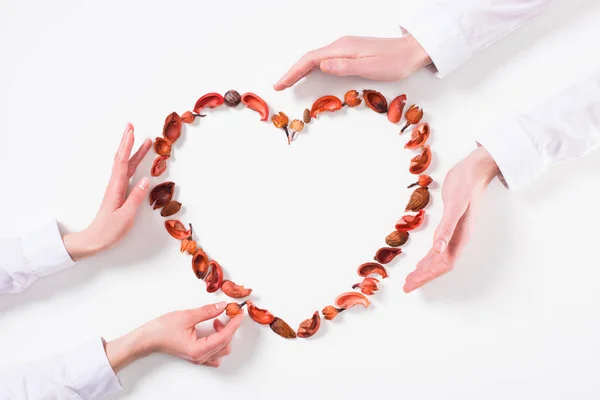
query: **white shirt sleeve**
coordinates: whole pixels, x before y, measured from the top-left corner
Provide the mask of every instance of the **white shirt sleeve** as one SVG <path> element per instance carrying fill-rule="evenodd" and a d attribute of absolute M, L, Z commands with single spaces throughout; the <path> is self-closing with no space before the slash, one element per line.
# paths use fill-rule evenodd
<path fill-rule="evenodd" d="M 403 31 L 411 34 L 424 48 L 432 60 L 434 69 L 441 78 L 456 69 L 467 61 L 475 54 L 516 29 L 528 20 L 546 9 L 554 0 L 421 0 L 422 4 L 414 13 L 405 15 L 402 25 Z"/>

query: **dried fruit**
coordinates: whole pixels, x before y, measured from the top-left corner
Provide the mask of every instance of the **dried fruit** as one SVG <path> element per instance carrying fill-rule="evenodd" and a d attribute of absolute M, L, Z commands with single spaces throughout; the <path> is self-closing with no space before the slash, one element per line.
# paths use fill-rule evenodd
<path fill-rule="evenodd" d="M 194 112 L 199 114 L 201 110 L 205 108 L 214 108 L 223 104 L 224 100 L 223 96 L 218 93 L 209 93 L 204 95 L 199 99 L 197 101 L 194 107 Z"/>
<path fill-rule="evenodd" d="M 361 104 L 362 100 L 359 96 L 359 95 L 358 91 L 354 90 L 349 90 L 344 96 L 344 105 L 346 105 L 350 107 L 355 107 Z"/>
<path fill-rule="evenodd" d="M 198 248 L 193 256 L 192 261 L 192 267 L 195 274 L 198 279 L 204 279 L 208 273 L 209 267 L 209 261 L 208 257 L 202 248 Z"/>
<path fill-rule="evenodd" d="M 179 211 L 181 207 L 181 203 L 180 203 L 176 201 L 171 201 L 165 205 L 161 211 L 161 216 L 166 217 L 167 217 L 171 216 L 175 214 Z"/>
<path fill-rule="evenodd" d="M 335 302 L 336 306 L 345 310 L 346 310 L 356 305 L 361 305 L 365 307 L 365 308 L 369 307 L 370 303 L 366 296 L 361 293 L 355 292 L 348 292 L 342 294 L 336 298 Z"/>
<path fill-rule="evenodd" d="M 402 232 L 395 230 L 395 231 L 391 233 L 387 236 L 385 240 L 388 245 L 389 246 L 394 247 L 398 247 L 404 245 L 407 241 L 409 237 L 409 233 L 407 232 Z"/>
<path fill-rule="evenodd" d="M 379 92 L 374 90 L 363 90 L 363 97 L 367 106 L 373 110 L 378 113 L 386 113 L 388 110 L 388 106 L 386 98 Z"/>
<path fill-rule="evenodd" d="M 327 111 L 333 112 L 342 108 L 342 102 L 337 96 L 327 95 L 329 96 L 324 96 L 316 100 L 313 104 L 310 113 L 311 118 L 315 118 L 320 113 Z"/>
<path fill-rule="evenodd" d="M 273 321 L 269 324 L 273 332 L 274 332 L 282 337 L 287 339 L 291 339 L 296 338 L 296 334 L 294 330 L 283 320 L 277 317 L 275 317 Z"/>
<path fill-rule="evenodd" d="M 222 268 L 219 263 L 214 260 L 211 260 L 208 265 L 209 271 L 205 279 L 206 285 L 206 289 L 208 293 L 213 293 L 220 289 L 223 282 L 223 272 Z"/>
<path fill-rule="evenodd" d="M 175 112 L 173 112 L 166 117 L 163 129 L 163 137 L 168 140 L 172 144 L 180 137 L 182 128 L 182 121 L 180 116 Z"/>
<path fill-rule="evenodd" d="M 402 251 L 400 248 L 384 247 L 378 250 L 375 255 L 374 260 L 382 264 L 387 264 L 393 260 L 396 256 L 402 253 Z"/>
<path fill-rule="evenodd" d="M 232 303 L 228 303 L 225 309 L 225 312 L 228 317 L 232 318 L 243 313 L 242 307 L 247 304 L 245 303 L 247 302 L 239 303 L 240 304 L 233 302 Z"/>
<path fill-rule="evenodd" d="M 159 137 L 158 136 L 155 140 L 154 145 L 155 152 L 160 156 L 170 155 L 171 151 L 171 144 L 167 139 Z"/>
<path fill-rule="evenodd" d="M 251 318 L 256 322 L 264 325 L 271 324 L 275 318 L 269 311 L 256 307 L 251 301 L 247 301 L 248 308 L 248 312 Z"/>
<path fill-rule="evenodd" d="M 187 111 L 183 113 L 181 117 L 182 122 L 185 123 L 190 124 L 194 122 L 196 115 L 190 111 Z"/>
<path fill-rule="evenodd" d="M 411 105 L 407 111 L 405 115 L 405 117 L 407 121 L 406 125 L 401 129 L 400 133 L 402 133 L 412 124 L 418 124 L 421 120 L 423 116 L 423 109 L 422 109 L 415 105 Z"/>
<path fill-rule="evenodd" d="M 291 131 L 292 130 L 291 140 L 294 140 L 296 133 L 302 132 L 302 131 L 304 128 L 304 122 L 300 120 L 296 119 L 295 119 L 291 122 L 290 127 Z"/>
<path fill-rule="evenodd" d="M 389 121 L 395 124 L 399 122 L 402 117 L 403 112 L 406 102 L 407 97 L 404 93 L 394 99 L 390 104 L 387 115 Z"/>
<path fill-rule="evenodd" d="M 430 127 L 428 123 L 421 123 L 413 130 L 411 136 L 411 140 L 405 144 L 404 148 L 413 150 L 417 149 L 425 144 L 428 139 L 430 135 Z"/>
<path fill-rule="evenodd" d="M 149 195 L 150 205 L 153 205 L 153 209 L 157 209 L 163 207 L 170 202 L 173 196 L 174 192 L 175 182 L 163 182 L 153 188 Z"/>
<path fill-rule="evenodd" d="M 280 111 L 279 113 L 273 115 L 272 117 L 272 121 L 275 127 L 283 129 L 286 134 L 287 140 L 288 140 L 288 144 L 290 144 L 290 137 L 288 129 L 288 125 L 289 119 L 285 113 Z"/>
<path fill-rule="evenodd" d="M 362 293 L 366 294 L 367 295 L 373 295 L 375 291 L 379 290 L 378 286 L 379 280 L 375 278 L 367 277 L 360 283 L 354 284 L 351 289 L 355 289 L 360 288 Z"/>
<path fill-rule="evenodd" d="M 329 305 L 331 306 L 326 306 L 322 311 L 323 317 L 327 320 L 333 320 L 337 315 L 345 310 L 346 309 L 340 308 L 334 308 L 336 307 Z"/>
<path fill-rule="evenodd" d="M 181 253 L 186 252 L 190 255 L 194 255 L 195 254 L 197 249 L 197 245 L 196 241 L 191 239 L 191 234 L 190 237 L 186 239 L 182 240 L 181 246 L 180 249 Z M 190 223 L 190 232 L 192 228 Z"/>
<path fill-rule="evenodd" d="M 423 145 L 422 149 L 422 154 L 418 155 L 411 159 L 411 163 L 409 167 L 409 171 L 413 174 L 417 175 L 423 173 L 429 166 L 431 162 L 432 156 L 430 148 L 428 145 Z"/>
<path fill-rule="evenodd" d="M 396 224 L 395 229 L 401 232 L 407 232 L 411 230 L 415 229 L 421 225 L 424 219 L 425 214 L 425 210 L 421 210 L 415 215 L 406 215 L 401 218 Z"/>
<path fill-rule="evenodd" d="M 308 338 L 312 336 L 319 330 L 320 326 L 321 319 L 318 311 L 315 311 L 312 318 L 307 319 L 300 323 L 297 333 L 297 336 L 301 338 Z"/>
<path fill-rule="evenodd" d="M 242 298 L 246 297 L 250 295 L 253 289 L 247 289 L 243 287 L 245 286 L 238 285 L 233 282 L 229 280 L 225 280 L 222 284 L 221 289 L 224 294 L 232 298 Z"/>
<path fill-rule="evenodd" d="M 425 187 L 429 186 L 433 181 L 431 177 L 427 175 L 421 175 L 420 177 L 419 175 L 418 181 L 408 186 L 407 188 L 411 188 L 418 185 L 418 186 Z"/>
<path fill-rule="evenodd" d="M 161 175 L 166 171 L 167 165 L 167 160 L 171 157 L 167 155 L 163 155 L 165 156 L 158 156 L 153 162 L 151 169 L 151 174 L 152 176 L 157 177 Z"/>
<path fill-rule="evenodd" d="M 239 93 L 235 90 L 230 90 L 225 93 L 224 98 L 225 104 L 230 107 L 234 107 L 238 105 L 241 101 L 241 97 Z"/>
<path fill-rule="evenodd" d="M 305 109 L 303 115 L 303 119 L 304 123 L 310 123 L 311 119 L 311 113 L 309 109 Z"/>
<path fill-rule="evenodd" d="M 366 277 L 372 274 L 376 274 L 380 275 L 384 279 L 388 277 L 386 269 L 381 264 L 374 262 L 369 262 L 361 265 L 358 269 L 358 274 L 363 277 Z"/>
<path fill-rule="evenodd" d="M 427 187 L 419 187 L 413 192 L 407 205 L 405 211 L 409 211 L 416 212 L 421 210 L 426 207 L 430 200 L 430 195 L 429 191 Z"/>
<path fill-rule="evenodd" d="M 165 226 L 169 234 L 175 239 L 182 240 L 190 237 L 192 232 L 190 226 L 190 230 L 186 230 L 183 224 L 178 220 L 165 220 Z"/>
<path fill-rule="evenodd" d="M 241 96 L 241 100 L 246 106 L 248 108 L 258 112 L 261 117 L 261 121 L 267 121 L 269 114 L 269 108 L 265 101 L 255 94 L 249 92 Z"/>

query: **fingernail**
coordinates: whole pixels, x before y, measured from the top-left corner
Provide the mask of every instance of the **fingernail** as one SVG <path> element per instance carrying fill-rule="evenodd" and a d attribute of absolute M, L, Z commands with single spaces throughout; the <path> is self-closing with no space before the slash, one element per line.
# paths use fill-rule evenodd
<path fill-rule="evenodd" d="M 442 253 L 445 251 L 446 247 L 446 241 L 441 239 L 436 242 L 435 247 L 436 252 L 441 253 Z"/>
<path fill-rule="evenodd" d="M 321 64 L 321 68 L 325 71 L 331 71 L 335 69 L 334 62 L 331 60 L 326 60 Z"/>
<path fill-rule="evenodd" d="M 215 306 L 216 310 L 220 310 L 225 309 L 226 305 L 226 302 L 218 302 L 220 303 L 216 303 Z"/>
<path fill-rule="evenodd" d="M 138 185 L 139 189 L 144 190 L 146 190 L 149 186 L 149 180 L 147 177 L 143 177 L 145 178 L 142 178 Z"/>

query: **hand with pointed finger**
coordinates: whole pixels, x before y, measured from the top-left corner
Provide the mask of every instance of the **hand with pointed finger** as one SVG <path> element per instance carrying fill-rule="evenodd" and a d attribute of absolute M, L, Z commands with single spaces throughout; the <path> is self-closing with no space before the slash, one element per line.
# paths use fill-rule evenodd
<path fill-rule="evenodd" d="M 145 177 L 140 180 L 127 196 L 129 182 L 139 164 L 152 146 L 152 141 L 148 139 L 144 141 L 137 151 L 131 156 L 134 140 L 133 125 L 128 122 L 115 157 L 112 172 L 101 206 L 93 222 L 83 231 L 64 235 L 63 240 L 66 248 L 74 261 L 90 256 L 108 248 L 121 240 L 132 227 L 138 209 L 148 192 L 149 180 Z"/>
<path fill-rule="evenodd" d="M 443 192 L 444 212 L 441 221 L 434 234 L 433 246 L 428 253 L 417 265 L 416 270 L 407 276 L 403 290 L 408 293 L 420 287 L 443 274 L 452 270 L 461 253 L 467 244 L 479 203 L 490 182 L 499 172 L 497 165 L 485 148 L 479 147 L 468 156 L 457 164 L 448 172 L 443 185 Z"/>
<path fill-rule="evenodd" d="M 274 90 L 283 90 L 292 86 L 314 69 L 320 69 L 324 72 L 332 75 L 341 76 L 354 75 L 369 79 L 381 81 L 397 81 L 405 78 L 424 66 L 431 64 L 431 59 L 422 46 L 411 35 L 397 38 L 343 37 L 324 47 L 310 51 L 300 58 L 280 80 L 274 86 Z"/>

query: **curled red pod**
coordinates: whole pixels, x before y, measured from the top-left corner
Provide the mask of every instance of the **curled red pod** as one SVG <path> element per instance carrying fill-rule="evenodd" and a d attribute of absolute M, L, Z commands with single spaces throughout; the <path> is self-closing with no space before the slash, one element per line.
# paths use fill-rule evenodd
<path fill-rule="evenodd" d="M 422 145 L 422 154 L 416 156 L 412 159 L 410 164 L 409 171 L 413 174 L 417 175 L 422 173 L 430 166 L 432 158 L 432 154 L 429 145 Z"/>
<path fill-rule="evenodd" d="M 154 187 L 150 193 L 149 197 L 150 203 L 155 210 L 163 207 L 170 202 L 173 196 L 174 192 L 175 183 L 168 181 L 169 182 L 164 182 Z"/>
<path fill-rule="evenodd" d="M 241 95 L 241 101 L 246 107 L 255 111 L 259 113 L 261 117 L 261 121 L 268 121 L 269 113 L 269 108 L 266 102 L 261 98 L 253 93 L 249 92 Z"/>
<path fill-rule="evenodd" d="M 402 250 L 399 248 L 387 247 L 383 247 L 378 250 L 374 258 L 375 260 L 376 261 L 382 264 L 387 264 L 393 260 L 396 256 L 402 253 Z"/>
<path fill-rule="evenodd" d="M 362 277 L 366 277 L 372 274 L 376 274 L 380 275 L 384 279 L 388 277 L 386 269 L 381 264 L 374 262 L 369 262 L 363 264 L 359 266 L 357 273 Z"/>
<path fill-rule="evenodd" d="M 386 113 L 388 110 L 388 106 L 386 98 L 380 92 L 373 90 L 363 90 L 363 97 L 366 105 L 371 109 L 378 113 Z"/>
<path fill-rule="evenodd" d="M 411 135 L 411 139 L 403 146 L 407 149 L 415 150 L 423 146 L 427 141 L 430 135 L 430 127 L 428 123 L 421 123 L 414 128 Z"/>
<path fill-rule="evenodd" d="M 152 176 L 157 177 L 161 175 L 166 171 L 167 167 L 167 162 L 171 156 L 167 155 L 162 155 L 164 156 L 159 156 L 154 159 L 151 169 L 151 174 Z"/>
<path fill-rule="evenodd" d="M 178 220 L 166 220 L 165 225 L 166 229 L 170 235 L 176 239 L 181 240 L 188 239 L 191 235 L 191 229 L 185 229 L 185 226 Z"/>
<path fill-rule="evenodd" d="M 253 290 L 248 288 L 244 288 L 244 286 L 238 285 L 233 282 L 229 280 L 225 280 L 222 284 L 221 289 L 223 293 L 232 298 L 243 298 L 249 296 Z"/>
<path fill-rule="evenodd" d="M 180 137 L 182 128 L 182 120 L 180 116 L 175 112 L 173 112 L 167 116 L 163 128 L 163 137 L 168 140 L 172 144 Z"/>
<path fill-rule="evenodd" d="M 336 306 L 345 310 L 346 310 L 357 305 L 361 305 L 366 308 L 368 308 L 370 304 L 369 300 L 364 294 L 357 292 L 346 292 L 337 297 L 335 302 Z"/>
<path fill-rule="evenodd" d="M 378 286 L 379 280 L 375 278 L 367 277 L 360 283 L 358 283 L 352 286 L 353 290 L 354 289 L 360 288 L 362 293 L 368 295 L 373 295 L 374 293 L 375 292 L 379 290 Z"/>
<path fill-rule="evenodd" d="M 194 273 L 198 279 L 204 279 L 209 271 L 209 260 L 207 255 L 202 248 L 197 248 L 197 249 L 192 258 L 192 267 Z"/>
<path fill-rule="evenodd" d="M 204 95 L 198 99 L 194 107 L 194 112 L 198 115 L 203 108 L 214 108 L 223 104 L 224 103 L 224 99 L 222 95 L 218 93 L 213 92 Z"/>
<path fill-rule="evenodd" d="M 332 95 L 328 95 L 320 98 L 316 100 L 313 104 L 311 108 L 310 114 L 311 118 L 316 118 L 317 114 L 327 111 L 333 112 L 341 109 L 343 105 L 341 100 L 337 97 Z"/>
<path fill-rule="evenodd" d="M 213 293 L 220 289 L 223 282 L 223 272 L 222 268 L 218 262 L 211 260 L 209 263 L 209 271 L 205 279 L 206 285 L 206 289 L 208 293 Z"/>
<path fill-rule="evenodd" d="M 275 318 L 269 311 L 256 307 L 251 301 L 247 301 L 246 303 L 248 307 L 248 312 L 251 318 L 256 322 L 263 325 L 267 325 L 273 322 Z"/>
<path fill-rule="evenodd" d="M 333 306 L 330 305 L 325 307 L 322 311 L 323 317 L 327 320 L 333 320 L 340 313 L 344 311 L 344 309 L 342 308 L 337 308 Z"/>
<path fill-rule="evenodd" d="M 407 98 L 406 94 L 401 94 L 403 95 L 398 96 L 390 103 L 387 114 L 387 117 L 389 121 L 395 124 L 399 122 L 402 117 Z"/>
<path fill-rule="evenodd" d="M 297 332 L 297 336 L 301 338 L 308 338 L 313 336 L 319 329 L 321 320 L 319 312 L 315 311 L 312 317 L 303 321 L 299 326 Z"/>
<path fill-rule="evenodd" d="M 405 215 L 396 223 L 395 228 L 398 231 L 403 232 L 407 232 L 417 228 L 421 225 L 424 219 L 425 214 L 425 210 L 421 210 L 415 215 Z"/>

